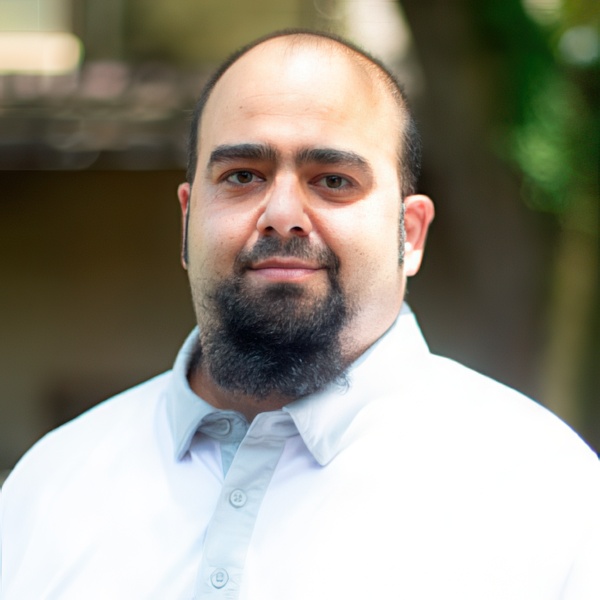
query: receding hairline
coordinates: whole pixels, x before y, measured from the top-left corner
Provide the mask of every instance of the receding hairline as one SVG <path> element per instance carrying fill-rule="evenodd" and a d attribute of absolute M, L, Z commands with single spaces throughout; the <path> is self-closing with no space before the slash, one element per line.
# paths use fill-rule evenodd
<path fill-rule="evenodd" d="M 406 100 L 399 88 L 398 83 L 391 77 L 384 65 L 375 58 L 359 48 L 352 45 L 348 42 L 334 36 L 329 37 L 318 32 L 294 32 L 276 37 L 269 38 L 263 42 L 256 45 L 255 49 L 272 41 L 281 40 L 287 42 L 290 49 L 307 47 L 308 46 L 329 48 L 332 52 L 341 54 L 349 58 L 366 72 L 372 80 L 383 85 L 391 97 L 398 103 L 401 108 L 406 108 Z"/>
<path fill-rule="evenodd" d="M 320 35 L 304 33 L 290 33 L 292 34 L 269 38 L 253 46 L 234 60 L 220 75 L 216 80 L 205 100 L 203 110 L 198 123 L 198 141 L 201 137 L 204 115 L 214 101 L 213 97 L 217 95 L 221 99 L 219 89 L 229 77 L 238 77 L 240 72 L 236 68 L 241 68 L 242 77 L 247 65 L 266 63 L 273 57 L 283 57 L 284 64 L 296 54 L 315 51 L 315 61 L 322 57 L 332 56 L 332 60 L 340 60 L 360 78 L 356 81 L 357 91 L 370 91 L 372 107 L 379 106 L 392 118 L 397 128 L 397 135 L 401 138 L 406 119 L 406 102 L 394 82 L 381 67 L 359 51 L 347 46 L 343 43 Z M 264 58 L 260 55 L 264 53 Z"/>
<path fill-rule="evenodd" d="M 217 77 L 212 77 L 213 81 L 203 102 L 203 109 L 197 124 L 198 128 L 197 134 L 199 139 L 205 108 L 221 80 L 237 63 L 255 53 L 266 50 L 266 46 L 278 44 L 283 47 L 285 53 L 289 52 L 300 51 L 306 48 L 315 48 L 328 50 L 333 55 L 337 54 L 346 57 L 354 66 L 359 68 L 369 79 L 372 84 L 387 94 L 390 99 L 395 103 L 399 120 L 399 127 L 403 127 L 408 108 L 406 99 L 400 88 L 398 82 L 393 79 L 385 67 L 375 58 L 369 55 L 359 48 L 330 34 L 301 30 L 285 30 L 260 39 L 234 54 L 234 59 L 228 62 L 225 68 L 217 71 Z"/>

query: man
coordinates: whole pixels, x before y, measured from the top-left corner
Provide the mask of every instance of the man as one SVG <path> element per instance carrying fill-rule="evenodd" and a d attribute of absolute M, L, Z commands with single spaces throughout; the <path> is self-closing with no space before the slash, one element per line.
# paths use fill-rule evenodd
<path fill-rule="evenodd" d="M 257 42 L 229 59 L 209 82 L 195 113 L 188 181 L 179 188 L 184 234 L 182 261 L 188 271 L 198 325 L 179 353 L 173 370 L 111 400 L 47 436 L 27 454 L 5 484 L 2 517 L 2 597 L 7 600 L 28 598 L 93 599 L 172 598 L 319 599 L 596 600 L 600 597 L 600 470 L 596 457 L 574 433 L 544 409 L 499 384 L 428 352 L 411 312 L 403 303 L 406 277 L 417 273 L 434 207 L 428 197 L 413 194 L 418 148 L 411 117 L 397 83 L 381 65 L 345 42 L 313 33 L 283 32 Z"/>

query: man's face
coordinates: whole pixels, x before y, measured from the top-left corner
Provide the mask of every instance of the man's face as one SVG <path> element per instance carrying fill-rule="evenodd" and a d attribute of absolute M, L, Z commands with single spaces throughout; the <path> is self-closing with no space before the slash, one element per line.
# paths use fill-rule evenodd
<path fill-rule="evenodd" d="M 190 210 L 188 230 L 188 269 L 198 320 L 202 328 L 210 298 L 218 284 L 235 279 L 253 296 L 267 298 L 272 290 L 288 287 L 299 292 L 287 307 L 301 319 L 331 293 L 331 265 L 320 258 L 328 253 L 336 258 L 337 279 L 351 315 L 341 337 L 347 355 L 361 353 L 391 325 L 401 305 L 405 279 L 399 260 L 399 227 L 401 202 L 397 163 L 401 118 L 390 95 L 365 70 L 340 52 L 326 47 L 305 46 L 290 48 L 286 39 L 276 39 L 260 45 L 237 61 L 217 84 L 205 108 L 201 124 L 196 177 L 191 192 L 184 184 L 179 192 L 184 213 Z M 265 243 L 265 238 L 276 238 L 283 247 L 295 238 L 303 251 L 289 257 L 282 252 L 244 263 L 243 258 Z"/>

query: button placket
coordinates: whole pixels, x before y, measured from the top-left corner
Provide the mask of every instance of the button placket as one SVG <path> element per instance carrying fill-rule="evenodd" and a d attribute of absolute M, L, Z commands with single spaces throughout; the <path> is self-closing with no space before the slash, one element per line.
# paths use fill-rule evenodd
<path fill-rule="evenodd" d="M 206 533 L 196 592 L 199 598 L 208 595 L 233 600 L 239 596 L 246 555 L 261 504 L 288 438 L 297 433 L 290 415 L 279 413 L 264 413 L 257 417 L 242 440 L 226 475 L 220 498 Z"/>

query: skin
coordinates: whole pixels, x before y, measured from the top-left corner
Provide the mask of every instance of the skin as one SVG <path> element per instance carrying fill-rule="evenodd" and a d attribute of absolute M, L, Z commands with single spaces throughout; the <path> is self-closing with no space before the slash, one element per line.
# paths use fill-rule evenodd
<path fill-rule="evenodd" d="M 309 43 L 291 46 L 288 38 L 275 38 L 256 47 L 234 63 L 217 84 L 207 104 L 200 127 L 198 165 L 193 187 L 184 182 L 178 189 L 183 221 L 190 210 L 188 230 L 188 270 L 200 329 L 208 317 L 202 309 L 204 295 L 216 281 L 232 276 L 234 260 L 240 251 L 251 248 L 262 236 L 306 237 L 314 248 L 328 246 L 340 260 L 340 282 L 354 312 L 341 336 L 344 357 L 350 364 L 391 327 L 402 305 L 407 276 L 414 275 L 420 267 L 428 227 L 434 215 L 433 203 L 427 196 L 415 195 L 404 198 L 406 236 L 404 265 L 398 263 L 401 201 L 397 159 L 402 117 L 388 91 L 357 58 L 342 51 L 334 42 L 317 46 Z M 327 272 L 315 261 L 278 257 L 255 264 L 243 274 L 249 285 L 259 288 L 278 282 L 294 282 L 307 288 L 309 298 L 322 297 L 328 290 Z M 269 397 L 258 405 L 254 397 L 235 397 L 218 387 L 201 368 L 190 376 L 191 389 L 216 407 L 239 410 L 250 420 L 259 412 L 281 408 L 290 398 Z"/>

